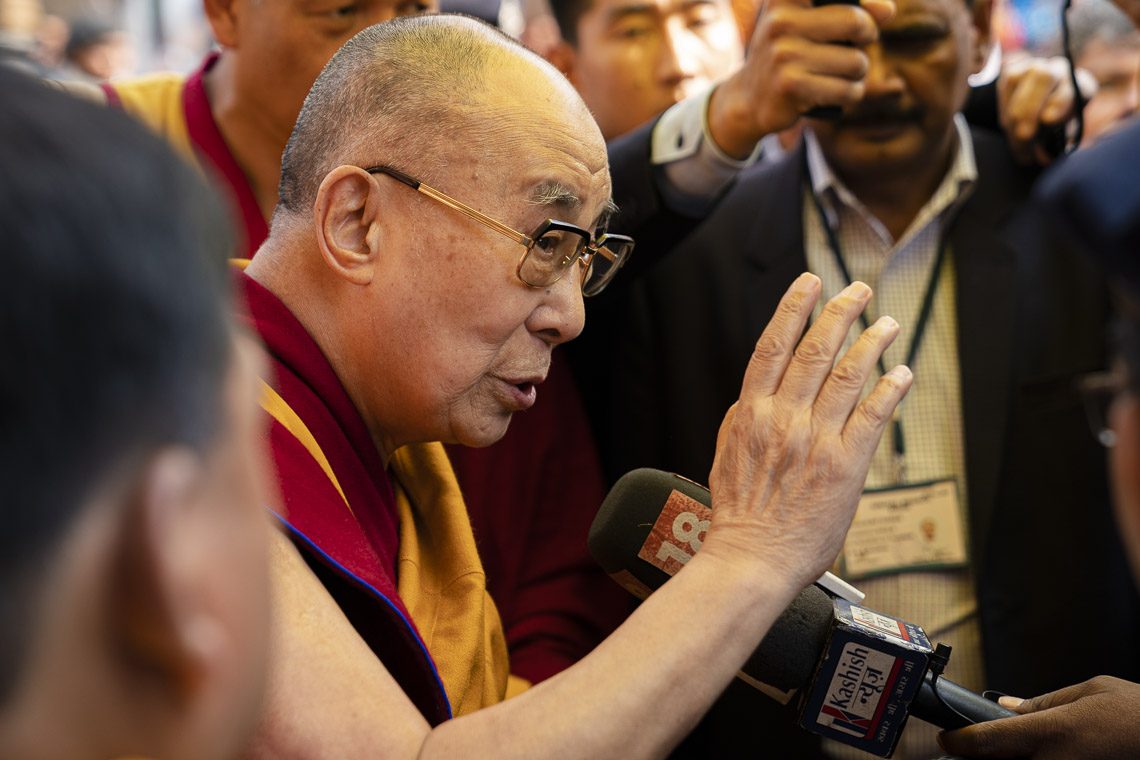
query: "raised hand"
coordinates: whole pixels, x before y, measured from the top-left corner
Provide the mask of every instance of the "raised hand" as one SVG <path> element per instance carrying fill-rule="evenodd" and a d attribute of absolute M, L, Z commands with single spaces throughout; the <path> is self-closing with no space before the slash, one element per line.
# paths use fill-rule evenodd
<path fill-rule="evenodd" d="M 898 324 L 889 317 L 881 317 L 835 362 L 849 330 L 872 296 L 865 284 L 856 282 L 830 300 L 806 335 L 802 333 L 820 293 L 820 280 L 806 273 L 792 284 L 759 340 L 748 367 L 739 401 L 729 410 L 720 430 L 710 482 L 714 507 L 713 520 L 701 551 L 718 553 L 738 561 L 760 563 L 783 574 L 790 572 L 805 585 L 826 570 L 837 556 L 856 509 L 870 462 L 884 429 L 913 380 L 909 370 L 899 365 L 880 378 L 865 399 L 860 400 L 866 382 L 876 371 L 877 359 L 898 334 Z"/>

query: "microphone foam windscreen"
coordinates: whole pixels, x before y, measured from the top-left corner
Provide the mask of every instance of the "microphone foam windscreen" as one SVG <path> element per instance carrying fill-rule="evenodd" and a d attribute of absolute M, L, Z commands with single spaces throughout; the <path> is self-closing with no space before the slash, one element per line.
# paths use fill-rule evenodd
<path fill-rule="evenodd" d="M 657 589 L 669 579 L 670 573 L 638 556 L 671 495 L 677 491 L 706 506 L 711 504 L 711 493 L 702 486 L 677 475 L 653 469 L 638 469 L 626 474 L 612 488 L 600 508 L 591 528 L 588 543 L 591 553 L 607 573 L 629 575 L 650 589 Z M 825 644 L 834 616 L 834 606 L 831 596 L 813 585 L 806 588 L 779 617 L 743 669 L 751 677 L 784 691 L 804 686 L 810 678 Z"/>

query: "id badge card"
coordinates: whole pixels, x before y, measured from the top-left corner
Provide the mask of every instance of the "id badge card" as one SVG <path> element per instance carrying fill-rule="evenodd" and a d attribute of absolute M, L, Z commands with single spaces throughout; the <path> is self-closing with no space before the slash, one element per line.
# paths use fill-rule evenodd
<path fill-rule="evenodd" d="M 968 554 L 956 479 L 939 480 L 864 491 L 840 557 L 840 569 L 843 576 L 854 579 L 922 570 L 960 568 L 967 566 Z"/>

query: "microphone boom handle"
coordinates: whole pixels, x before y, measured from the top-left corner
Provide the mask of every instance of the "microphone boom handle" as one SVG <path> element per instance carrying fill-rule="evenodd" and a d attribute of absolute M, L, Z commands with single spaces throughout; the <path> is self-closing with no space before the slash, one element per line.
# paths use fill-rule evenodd
<path fill-rule="evenodd" d="M 996 703 L 955 683 L 928 671 L 910 709 L 911 715 L 945 729 L 955 729 L 981 722 L 1011 717 L 1017 714 Z"/>

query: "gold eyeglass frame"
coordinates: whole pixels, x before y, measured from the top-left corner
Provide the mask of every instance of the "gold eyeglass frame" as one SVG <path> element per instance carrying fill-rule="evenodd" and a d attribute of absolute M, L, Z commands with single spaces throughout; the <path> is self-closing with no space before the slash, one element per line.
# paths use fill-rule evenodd
<path fill-rule="evenodd" d="M 384 174 L 507 237 L 526 248 L 516 265 L 516 275 L 527 286 L 533 288 L 544 288 L 554 284 L 563 277 L 575 262 L 567 259 L 553 279 L 544 283 L 531 283 L 522 275 L 523 266 L 538 240 L 549 231 L 556 230 L 578 235 L 584 242 L 575 260 L 582 266 L 580 286 L 585 297 L 597 295 L 609 284 L 628 258 L 634 247 L 634 240 L 628 236 L 615 234 L 603 234 L 595 238 L 589 231 L 575 225 L 553 219 L 547 219 L 528 235 L 514 229 L 392 167 L 379 165 L 363 169 L 370 174 Z M 590 273 L 593 257 L 599 254 L 611 261 L 611 266 L 594 287 L 586 290 L 586 281 Z M 622 244 L 617 253 L 605 245 L 611 242 Z"/>

